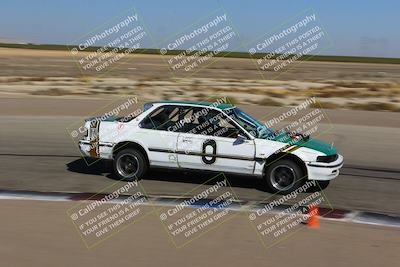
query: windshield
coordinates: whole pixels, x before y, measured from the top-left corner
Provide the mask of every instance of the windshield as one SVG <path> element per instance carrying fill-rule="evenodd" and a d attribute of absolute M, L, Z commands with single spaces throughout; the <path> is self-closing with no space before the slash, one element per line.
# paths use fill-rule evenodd
<path fill-rule="evenodd" d="M 237 107 L 235 108 L 229 109 L 223 111 L 253 136 L 257 138 L 267 138 L 275 133 L 272 129 L 268 128 L 263 124 L 249 115 L 238 108 Z"/>

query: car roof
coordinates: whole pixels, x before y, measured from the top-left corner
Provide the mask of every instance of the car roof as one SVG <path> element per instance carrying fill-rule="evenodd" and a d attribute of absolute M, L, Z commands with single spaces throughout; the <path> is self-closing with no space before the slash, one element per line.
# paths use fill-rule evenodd
<path fill-rule="evenodd" d="M 161 101 L 151 102 L 148 104 L 167 104 L 186 105 L 193 105 L 207 107 L 214 107 L 221 110 L 225 110 L 227 109 L 234 108 L 235 106 L 231 104 L 225 103 L 212 102 L 202 101 L 170 101 L 164 100 L 166 101 Z"/>

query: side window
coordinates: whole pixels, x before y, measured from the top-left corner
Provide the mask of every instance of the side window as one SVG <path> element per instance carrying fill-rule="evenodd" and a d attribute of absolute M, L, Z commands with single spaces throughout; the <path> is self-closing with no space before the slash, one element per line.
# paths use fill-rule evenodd
<path fill-rule="evenodd" d="M 182 128 L 182 132 L 196 134 L 213 136 L 217 137 L 221 137 L 236 138 L 239 132 L 238 128 L 230 122 L 224 114 L 216 110 L 207 108 L 199 108 L 195 107 L 184 115 L 184 127 Z"/>
<path fill-rule="evenodd" d="M 231 122 L 222 112 L 219 112 L 215 110 L 211 110 L 209 114 L 205 117 L 210 124 L 208 132 L 207 130 L 207 135 L 218 137 L 237 138 L 237 137 L 239 133 L 239 129 L 234 125 Z"/>
<path fill-rule="evenodd" d="M 188 133 L 197 134 L 198 132 L 200 121 L 200 117 L 199 119 L 200 114 L 198 113 L 200 109 L 198 108 L 189 107 L 183 111 L 181 123 L 181 127 L 179 131 L 184 133 Z"/>
<path fill-rule="evenodd" d="M 172 106 L 166 105 L 168 106 L 164 106 L 160 107 L 154 111 L 144 119 L 142 121 L 140 124 L 140 128 L 159 130 L 168 130 L 175 131 L 173 127 L 172 126 L 177 123 L 178 119 L 179 121 L 180 108 L 176 106 Z"/>

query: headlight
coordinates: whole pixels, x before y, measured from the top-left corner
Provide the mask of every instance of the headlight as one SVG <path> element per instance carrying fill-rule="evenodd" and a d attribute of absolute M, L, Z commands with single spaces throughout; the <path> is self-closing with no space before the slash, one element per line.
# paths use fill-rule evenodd
<path fill-rule="evenodd" d="M 338 156 L 336 153 L 335 155 L 323 156 L 318 156 L 317 158 L 317 162 L 321 162 L 328 163 L 333 162 L 337 160 Z"/>

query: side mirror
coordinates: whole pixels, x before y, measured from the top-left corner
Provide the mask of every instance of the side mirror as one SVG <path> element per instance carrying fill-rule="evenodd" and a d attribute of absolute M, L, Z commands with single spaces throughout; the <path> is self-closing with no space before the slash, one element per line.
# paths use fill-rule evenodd
<path fill-rule="evenodd" d="M 238 145 L 244 143 L 247 139 L 245 136 L 239 133 L 237 136 L 237 137 L 233 144 L 236 145 Z"/>

